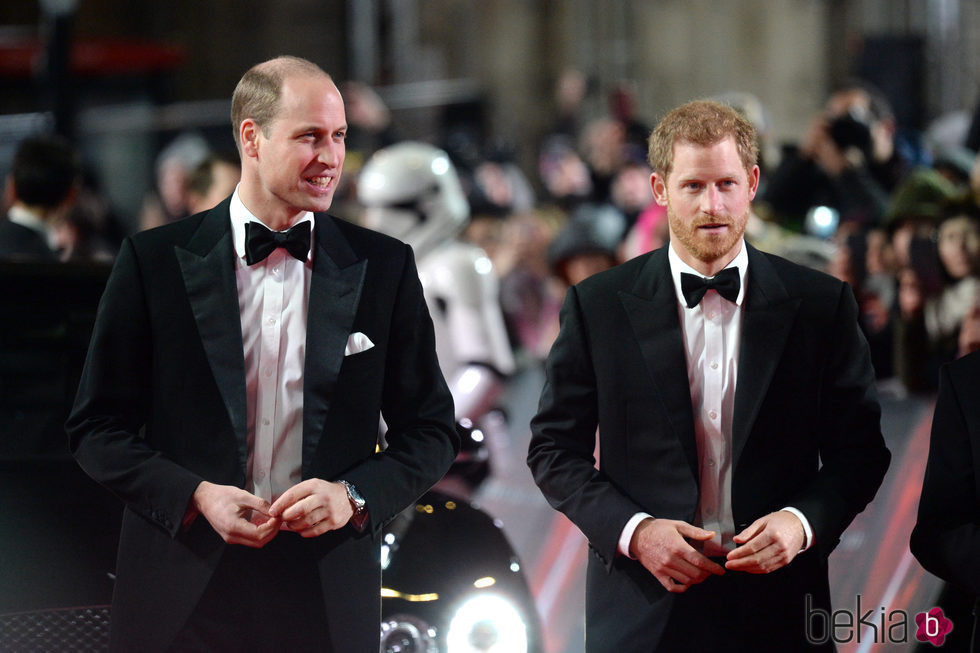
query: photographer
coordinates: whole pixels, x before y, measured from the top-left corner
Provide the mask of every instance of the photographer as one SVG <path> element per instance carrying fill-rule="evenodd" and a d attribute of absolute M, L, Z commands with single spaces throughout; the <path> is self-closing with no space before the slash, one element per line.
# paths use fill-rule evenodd
<path fill-rule="evenodd" d="M 854 223 L 866 227 L 876 224 L 882 216 L 890 194 L 908 170 L 908 164 L 895 147 L 895 120 L 888 102 L 876 89 L 859 80 L 850 80 L 838 87 L 829 97 L 825 109 L 813 119 L 798 147 L 787 150 L 769 181 L 762 199 L 775 220 L 787 226 L 800 228 L 812 207 L 824 206 L 837 210 L 841 223 Z"/>

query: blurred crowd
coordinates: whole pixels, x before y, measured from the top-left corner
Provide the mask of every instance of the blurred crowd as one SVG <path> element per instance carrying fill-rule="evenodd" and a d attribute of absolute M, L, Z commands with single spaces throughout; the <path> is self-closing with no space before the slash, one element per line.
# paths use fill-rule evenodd
<path fill-rule="evenodd" d="M 730 92 L 713 98 L 734 105 L 756 126 L 760 137 L 761 182 L 746 236 L 754 246 L 831 273 L 852 285 L 861 307 L 861 325 L 870 343 L 879 380 L 896 393 L 934 392 L 940 364 L 980 347 L 980 112 L 962 112 L 956 120 L 945 117 L 919 133 L 901 129 L 888 102 L 876 88 L 860 80 L 847 80 L 833 89 L 793 144 L 772 143 L 768 108 L 750 93 Z M 469 203 L 469 219 L 457 238 L 483 249 L 499 277 L 499 300 L 517 360 L 534 363 L 545 357 L 558 330 L 557 312 L 567 287 L 592 274 L 666 244 L 667 210 L 653 201 L 646 142 L 654 118 L 637 116 L 632 84 L 621 83 L 603 93 L 596 113 L 597 86 L 578 70 L 567 70 L 555 83 L 553 122 L 535 145 L 536 165 L 521 167 L 512 145 L 473 136 L 478 130 L 449 130 L 436 145 L 446 151 L 457 170 Z M 55 136 L 39 135 L 24 139 L 10 164 L 0 225 L 0 259 L 110 262 L 130 223 L 147 229 L 214 206 L 233 191 L 239 175 L 237 155 L 214 151 L 201 136 L 186 132 L 165 146 L 157 158 L 154 188 L 133 220 L 121 221 L 99 191 L 97 181 L 83 169 L 71 144 Z M 398 125 L 376 92 L 360 83 L 343 84 L 349 125 L 347 166 L 332 212 L 347 220 L 362 220 L 356 192 L 360 170 L 374 152 L 400 141 Z"/>

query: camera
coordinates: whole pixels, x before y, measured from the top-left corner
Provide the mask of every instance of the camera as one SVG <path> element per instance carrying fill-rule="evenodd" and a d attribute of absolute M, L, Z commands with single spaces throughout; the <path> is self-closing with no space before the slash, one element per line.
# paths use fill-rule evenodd
<path fill-rule="evenodd" d="M 852 148 L 857 148 L 867 156 L 870 152 L 872 144 L 870 122 L 863 113 L 852 110 L 833 119 L 829 125 L 830 136 L 841 150 L 846 150 Z"/>

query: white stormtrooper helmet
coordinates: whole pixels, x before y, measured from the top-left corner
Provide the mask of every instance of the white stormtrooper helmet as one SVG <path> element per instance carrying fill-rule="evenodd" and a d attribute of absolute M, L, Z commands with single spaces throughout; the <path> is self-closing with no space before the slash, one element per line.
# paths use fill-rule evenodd
<path fill-rule="evenodd" d="M 377 151 L 367 162 L 360 173 L 358 184 L 358 199 L 365 208 L 364 223 L 367 227 L 398 238 L 411 245 L 417 256 L 423 256 L 441 242 L 454 237 L 462 228 L 469 216 L 469 207 L 456 172 L 446 152 L 430 145 L 417 142 L 402 142 Z"/>

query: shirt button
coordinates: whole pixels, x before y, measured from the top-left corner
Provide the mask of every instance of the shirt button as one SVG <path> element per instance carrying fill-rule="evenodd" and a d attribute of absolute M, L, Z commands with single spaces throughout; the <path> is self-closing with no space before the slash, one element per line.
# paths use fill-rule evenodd
<path fill-rule="evenodd" d="M 718 364 L 717 362 L 712 362 L 710 365 L 711 369 L 717 369 L 719 365 Z"/>
<path fill-rule="evenodd" d="M 716 411 L 713 410 L 709 412 L 709 418 L 713 420 L 717 418 L 717 414 Z"/>
<path fill-rule="evenodd" d="M 276 321 L 276 318 L 272 317 L 271 316 L 268 320 L 268 324 L 271 325 L 275 325 Z"/>
<path fill-rule="evenodd" d="M 264 426 L 266 426 L 270 425 L 270 421 L 268 418 L 264 418 L 262 422 Z"/>
<path fill-rule="evenodd" d="M 264 470 L 259 470 L 256 474 L 256 478 L 259 480 L 263 480 L 265 478 L 266 474 Z"/>
<path fill-rule="evenodd" d="M 715 462 L 713 459 L 709 459 L 707 462 L 707 463 L 709 467 L 713 467 L 715 466 Z"/>
<path fill-rule="evenodd" d="M 266 377 L 270 377 L 272 375 L 273 371 L 270 369 L 266 369 L 264 372 L 264 373 Z"/>

